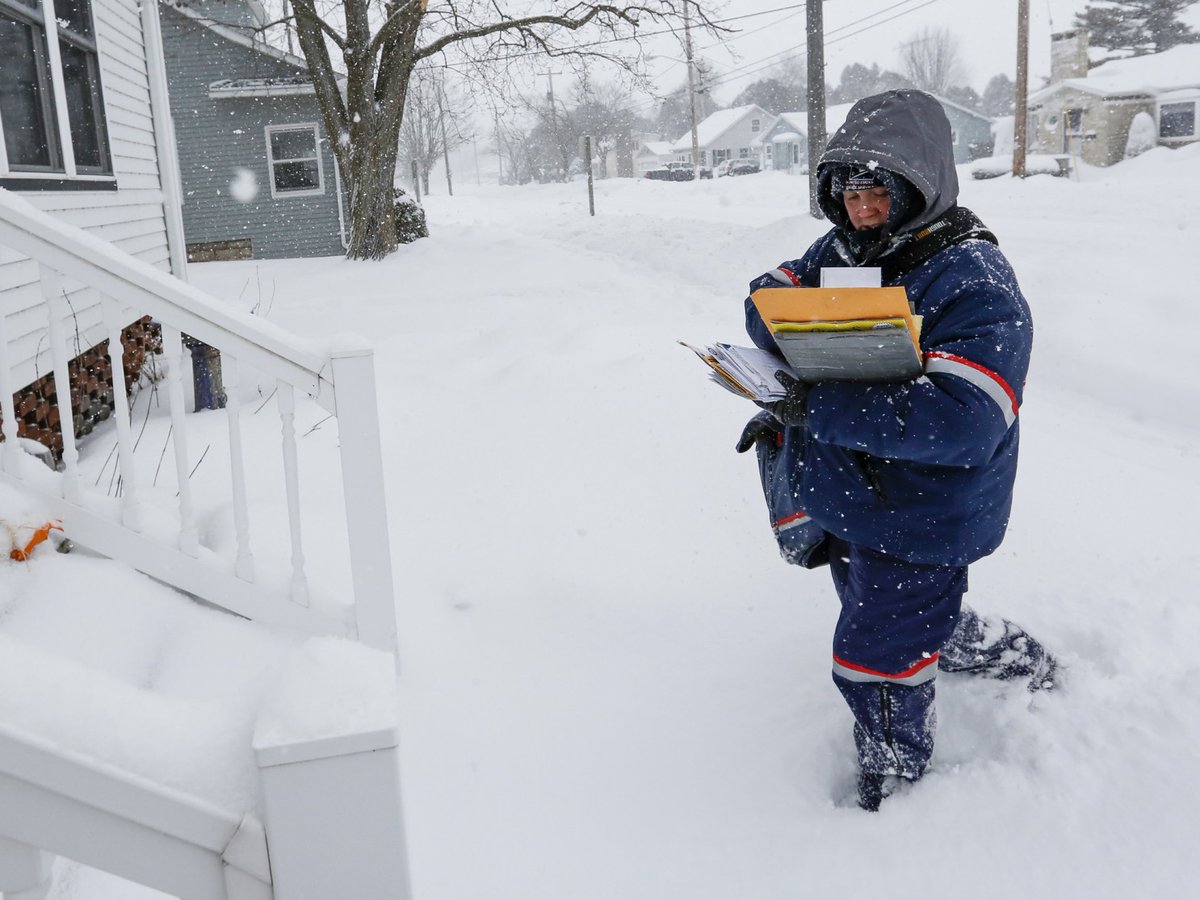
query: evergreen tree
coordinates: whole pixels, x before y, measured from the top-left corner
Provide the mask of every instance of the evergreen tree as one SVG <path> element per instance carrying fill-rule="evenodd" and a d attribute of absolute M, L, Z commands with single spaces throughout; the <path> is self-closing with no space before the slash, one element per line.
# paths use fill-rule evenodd
<path fill-rule="evenodd" d="M 981 110 L 984 114 L 994 118 L 1014 114 L 1016 85 L 1006 74 L 1001 73 L 992 77 L 985 87 L 981 100 Z"/>
<path fill-rule="evenodd" d="M 767 78 L 752 83 L 742 90 L 734 100 L 731 106 L 735 107 L 756 104 L 772 114 L 801 110 L 806 107 L 806 99 L 803 85 L 797 86 L 787 84 L 776 78 Z"/>
<path fill-rule="evenodd" d="M 1088 32 L 1090 46 L 1108 50 L 1107 59 L 1145 55 L 1161 52 L 1175 46 L 1200 40 L 1200 35 L 1179 19 L 1180 13 L 1192 6 L 1195 0 L 1107 0 L 1089 4 L 1085 11 L 1076 15 L 1075 26 Z"/>
<path fill-rule="evenodd" d="M 866 96 L 888 90 L 910 87 L 914 86 L 903 75 L 887 70 L 881 70 L 877 63 L 869 67 L 860 63 L 852 63 L 842 70 L 840 83 L 828 93 L 828 101 L 831 105 L 853 102 Z"/>
<path fill-rule="evenodd" d="M 978 93 L 971 86 L 950 86 L 942 94 L 946 99 L 970 110 L 981 111 L 981 99 Z"/>

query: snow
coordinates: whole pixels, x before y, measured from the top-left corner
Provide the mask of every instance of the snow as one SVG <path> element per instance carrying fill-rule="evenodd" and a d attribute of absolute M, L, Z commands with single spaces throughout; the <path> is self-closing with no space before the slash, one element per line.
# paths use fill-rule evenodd
<path fill-rule="evenodd" d="M 1066 79 L 1048 84 L 1030 96 L 1031 103 L 1043 99 L 1065 85 L 1075 89 L 1110 96 L 1145 94 L 1154 96 L 1182 89 L 1200 87 L 1200 44 L 1182 44 L 1160 53 L 1114 60 L 1101 64 L 1088 71 L 1086 77 Z"/>
<path fill-rule="evenodd" d="M 1159 53 L 1110 61 L 1089 71 L 1086 81 L 1110 93 L 1141 91 L 1156 93 L 1179 88 L 1200 86 L 1200 44 L 1182 44 Z"/>
<path fill-rule="evenodd" d="M 1034 310 L 1035 350 L 1022 412 L 1022 458 L 1010 534 L 997 554 L 971 567 L 971 604 L 1021 623 L 1059 655 L 1067 673 L 1060 693 L 1031 696 L 1020 686 L 941 676 L 939 738 L 931 775 L 872 817 L 846 804 L 855 771 L 849 716 L 827 673 L 836 603 L 827 574 L 785 566 L 774 549 L 752 459 L 732 452 L 749 405 L 708 384 L 703 367 L 674 341 L 742 340 L 742 297 L 748 279 L 800 254 L 826 227 L 807 215 L 806 181 L 778 173 L 683 183 L 598 180 L 594 219 L 581 184 L 509 187 L 455 183 L 455 196 L 425 197 L 432 235 L 378 264 L 321 259 L 192 264 L 192 282 L 242 308 L 255 304 L 253 283 L 273 285 L 268 321 L 314 339 L 349 330 L 374 340 L 401 641 L 398 705 L 409 846 L 416 900 L 631 900 L 889 896 L 914 899 L 943 884 L 976 897 L 1151 897 L 1192 881 L 1191 849 L 1200 837 L 1194 749 L 1200 744 L 1200 682 L 1195 661 L 1200 557 L 1190 513 L 1200 504 L 1200 355 L 1195 353 L 1194 210 L 1174 198 L 1200 163 L 1200 144 L 1055 177 L 973 179 L 961 168 L 962 198 L 1000 238 Z M 346 646 L 307 644 L 193 605 L 113 562 L 43 544 L 28 562 L 0 565 L 0 717 L 229 805 L 249 803 L 253 723 L 286 672 L 308 653 L 335 665 Z M 160 896 L 70 864 L 59 864 L 54 900 L 138 900 Z M 13 525 L 43 520 L 32 499 L 6 488 L 0 508 Z M 333 706 L 318 693 L 309 711 L 293 691 L 285 708 L 320 721 Z M 247 442 L 278 440 L 269 430 L 248 429 Z M 378 697 L 351 715 L 379 716 Z"/>

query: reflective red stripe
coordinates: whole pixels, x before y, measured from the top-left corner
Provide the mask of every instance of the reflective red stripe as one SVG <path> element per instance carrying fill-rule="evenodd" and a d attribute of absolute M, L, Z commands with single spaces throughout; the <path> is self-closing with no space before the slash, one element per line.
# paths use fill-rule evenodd
<path fill-rule="evenodd" d="M 798 513 L 788 516 L 779 520 L 774 523 L 776 525 L 782 525 L 798 519 L 802 519 L 807 517 L 807 513 L 803 512 L 798 512 Z"/>
<path fill-rule="evenodd" d="M 1010 400 L 1013 413 L 1017 415 L 1019 407 L 1015 393 L 1003 378 L 997 373 L 970 360 L 956 355 L 934 351 L 926 354 L 926 358 L 939 358 L 967 366 L 983 374 L 996 383 Z"/>
<path fill-rule="evenodd" d="M 898 673 L 884 673 L 848 661 L 834 655 L 833 659 L 840 666 L 869 675 L 885 679 L 896 680 L 908 678 L 916 674 L 930 665 L 937 662 L 939 654 L 935 652 L 930 656 L 921 660 L 908 669 Z"/>
<path fill-rule="evenodd" d="M 792 283 L 795 286 L 800 286 L 801 283 L 799 278 L 791 271 L 780 266 L 776 271 L 783 273 Z"/>

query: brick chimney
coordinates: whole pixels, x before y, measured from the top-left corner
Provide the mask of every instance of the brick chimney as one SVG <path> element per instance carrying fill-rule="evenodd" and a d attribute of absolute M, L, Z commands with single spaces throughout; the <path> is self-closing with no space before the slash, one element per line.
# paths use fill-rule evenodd
<path fill-rule="evenodd" d="M 1088 70 L 1088 36 L 1085 30 L 1062 32 L 1051 35 L 1051 83 L 1057 83 L 1067 79 L 1086 77 Z"/>

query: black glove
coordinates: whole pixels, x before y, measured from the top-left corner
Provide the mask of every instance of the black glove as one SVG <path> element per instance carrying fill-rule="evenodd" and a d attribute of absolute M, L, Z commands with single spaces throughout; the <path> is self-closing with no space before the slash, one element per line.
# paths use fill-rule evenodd
<path fill-rule="evenodd" d="M 795 426 L 803 425 L 806 420 L 806 407 L 809 385 L 794 378 L 785 372 L 779 370 L 774 377 L 784 387 L 786 394 L 782 399 L 769 402 L 755 401 L 761 408 L 769 412 L 784 425 Z"/>
<path fill-rule="evenodd" d="M 743 453 L 750 449 L 760 439 L 775 439 L 780 431 L 781 425 L 770 412 L 760 412 L 747 422 L 735 447 L 737 453 Z"/>

